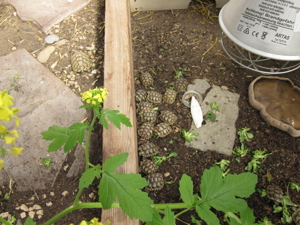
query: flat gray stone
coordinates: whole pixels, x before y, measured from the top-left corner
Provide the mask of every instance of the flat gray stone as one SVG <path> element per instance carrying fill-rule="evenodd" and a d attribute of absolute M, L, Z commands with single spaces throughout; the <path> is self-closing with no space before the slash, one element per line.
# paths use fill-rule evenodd
<path fill-rule="evenodd" d="M 238 116 L 238 105 L 239 95 L 226 90 L 224 90 L 217 86 L 213 85 L 212 89 L 208 92 L 201 106 L 202 111 L 204 116 L 211 110 L 210 105 L 211 103 L 216 102 L 221 112 L 213 111 L 217 117 L 215 122 L 209 121 L 211 120 L 205 118 L 206 124 L 199 128 L 196 128 L 193 122 L 191 127 L 190 132 L 195 132 L 200 135 L 194 138 L 193 139 L 193 144 L 194 145 L 190 146 L 190 143 L 186 142 L 188 146 L 204 151 L 209 150 L 214 150 L 222 154 L 231 155 L 236 135 L 235 123 Z M 193 90 L 200 92 L 197 88 Z"/>
<path fill-rule="evenodd" d="M 193 90 L 197 91 L 198 92 L 202 95 L 206 93 L 206 92 L 211 86 L 206 80 L 200 79 L 195 79 L 195 84 L 189 84 L 187 88 L 188 91 Z"/>
<path fill-rule="evenodd" d="M 67 154 L 60 150 L 56 152 L 48 153 L 48 146 L 51 142 L 43 140 L 40 133 L 47 130 L 51 126 L 58 125 L 56 126 L 66 127 L 76 122 L 80 122 L 86 116 L 86 110 L 78 108 L 82 105 L 80 98 L 74 93 L 59 79 L 28 53 L 24 48 L 15 52 L 0 58 L 0 72 L 1 76 L 0 89 L 12 90 L 9 92 L 14 98 L 14 107 L 19 108 L 21 112 L 16 115 L 21 119 L 21 124 L 17 129 L 20 137 L 17 140 L 17 147 L 24 147 L 23 154 L 15 157 L 8 153 L 5 158 L 4 168 L 0 173 L 0 185 L 7 185 L 10 179 L 15 181 L 17 190 L 22 191 L 35 189 L 35 190 L 48 188 L 53 186 L 57 175 L 64 161 Z M 41 158 L 51 158 L 53 167 L 48 168 L 41 164 Z M 16 75 L 20 76 L 16 79 L 12 78 Z M 11 122 L 10 129 L 14 128 Z M 14 87 L 9 86 L 14 83 Z"/>

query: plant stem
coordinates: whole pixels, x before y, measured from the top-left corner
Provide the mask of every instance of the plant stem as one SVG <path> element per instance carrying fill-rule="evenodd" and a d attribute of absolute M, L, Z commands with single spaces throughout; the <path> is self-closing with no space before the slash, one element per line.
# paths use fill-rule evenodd
<path fill-rule="evenodd" d="M 89 168 L 90 161 L 89 156 L 89 149 L 91 134 L 91 129 L 88 129 L 88 133 L 85 146 L 84 145 L 85 153 L 85 159 L 86 163 L 85 167 L 85 171 L 87 171 Z M 72 206 L 75 207 L 76 207 L 79 202 L 79 200 L 83 191 L 83 189 L 80 189 L 77 194 L 74 201 Z M 93 117 L 91 124 L 91 127 L 94 127 L 94 123 L 95 123 L 97 117 L 95 115 L 95 111 Z"/>
<path fill-rule="evenodd" d="M 43 224 L 44 225 L 51 225 L 53 224 L 66 215 L 71 212 L 75 210 L 87 208 L 102 208 L 102 204 L 98 202 L 93 202 L 91 203 L 79 203 L 75 206 L 71 206 L 65 209 L 59 213 Z M 117 208 L 119 207 L 119 203 L 113 203 L 111 207 L 112 208 Z"/>
<path fill-rule="evenodd" d="M 180 209 L 184 208 L 187 209 L 188 207 L 186 203 L 171 203 L 167 204 L 154 204 L 151 206 L 157 209 L 164 209 L 168 206 L 171 209 Z"/>

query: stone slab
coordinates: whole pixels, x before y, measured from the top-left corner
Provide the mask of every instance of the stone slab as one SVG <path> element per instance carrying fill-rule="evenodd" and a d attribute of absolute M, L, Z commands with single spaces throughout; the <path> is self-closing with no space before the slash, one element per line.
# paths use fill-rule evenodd
<path fill-rule="evenodd" d="M 92 0 L 33 0 L 0 0 L 0 3 L 8 3 L 14 6 L 19 16 L 22 20 L 31 20 L 38 24 L 42 29 L 46 33 L 48 33 L 49 29 L 54 25 L 60 22 L 67 16 L 79 10 L 90 2 Z"/>
<path fill-rule="evenodd" d="M 41 132 L 48 130 L 49 127 L 55 125 L 65 127 L 82 120 L 86 114 L 86 110 L 78 108 L 82 105 L 80 98 L 68 88 L 65 84 L 34 58 L 24 48 L 15 52 L 0 58 L 0 72 L 1 76 L 0 89 L 10 90 L 10 94 L 14 97 L 14 107 L 19 108 L 20 112 L 17 116 L 21 119 L 21 124 L 17 129 L 20 137 L 17 140 L 17 146 L 24 148 L 23 154 L 15 158 L 11 154 L 7 154 L 5 158 L 4 168 L 0 173 L 0 185 L 7 185 L 10 179 L 15 181 L 17 190 L 24 191 L 26 190 L 50 188 L 54 184 L 56 177 L 67 154 L 60 150 L 56 152 L 47 153 L 48 146 L 51 142 L 42 140 Z M 41 164 L 41 158 L 51 158 L 53 167 L 48 168 Z M 20 78 L 13 78 L 16 74 Z M 13 124 L 9 124 L 12 129 Z M 12 82 L 15 86 L 11 87 Z"/>
<path fill-rule="evenodd" d="M 223 89 L 217 86 L 213 85 L 211 90 L 208 92 L 201 105 L 201 107 L 204 117 L 210 109 L 210 103 L 216 102 L 219 107 L 220 112 L 214 111 L 216 115 L 216 120 L 217 121 L 213 122 L 208 119 L 204 119 L 206 123 L 199 128 L 197 128 L 193 122 L 189 131 L 198 133 L 200 135 L 193 139 L 193 143 L 192 147 L 187 141 L 185 144 L 191 147 L 204 151 L 209 150 L 214 150 L 222 154 L 231 155 L 236 135 L 235 123 L 238 116 L 238 105 L 239 95 Z M 202 91 L 196 88 L 193 90 L 200 92 Z"/>

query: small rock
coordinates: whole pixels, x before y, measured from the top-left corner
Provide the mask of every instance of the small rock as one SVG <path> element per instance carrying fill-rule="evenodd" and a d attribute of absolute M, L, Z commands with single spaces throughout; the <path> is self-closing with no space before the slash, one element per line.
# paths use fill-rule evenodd
<path fill-rule="evenodd" d="M 28 207 L 24 204 L 23 203 L 20 207 L 20 210 L 27 212 L 29 211 Z"/>
<path fill-rule="evenodd" d="M 0 216 L 0 217 L 4 218 L 8 218 L 10 214 L 7 212 L 3 212 L 5 213 L 1 213 Z"/>
<path fill-rule="evenodd" d="M 228 90 L 228 87 L 224 86 L 221 86 L 221 89 L 226 90 Z"/>
<path fill-rule="evenodd" d="M 14 51 L 18 49 L 14 46 L 13 48 L 12 46 L 12 51 Z"/>
<path fill-rule="evenodd" d="M 60 39 L 57 35 L 53 34 L 46 36 L 44 40 L 47 44 L 53 44 L 55 42 L 59 41 Z"/>
<path fill-rule="evenodd" d="M 20 215 L 20 216 L 22 219 L 26 217 L 26 212 L 22 212 Z"/>
<path fill-rule="evenodd" d="M 94 199 L 95 195 L 92 191 L 89 195 L 90 198 L 93 199 Z"/>
<path fill-rule="evenodd" d="M 30 211 L 28 214 L 29 217 L 33 219 L 35 215 L 35 212 L 34 211 Z"/>
<path fill-rule="evenodd" d="M 43 208 L 39 205 L 35 204 L 32 208 L 35 210 L 39 210 Z"/>
<path fill-rule="evenodd" d="M 38 210 L 36 213 L 36 215 L 44 215 L 43 212 L 43 210 Z"/>
<path fill-rule="evenodd" d="M 43 215 L 38 215 L 38 219 L 41 219 Z"/>
<path fill-rule="evenodd" d="M 62 195 L 65 197 L 68 193 L 68 191 L 64 191 L 63 193 L 62 191 Z"/>
<path fill-rule="evenodd" d="M 39 54 L 37 58 L 39 62 L 44 63 L 46 63 L 50 57 L 53 52 L 55 51 L 55 47 L 53 46 L 48 46 L 42 50 Z"/>
<path fill-rule="evenodd" d="M 163 175 L 166 177 L 170 176 L 170 173 L 168 172 Z"/>
<path fill-rule="evenodd" d="M 44 199 L 48 196 L 45 194 L 43 194 L 42 197 Z"/>
<path fill-rule="evenodd" d="M 52 202 L 48 202 L 47 204 L 46 202 L 46 206 L 50 207 L 51 205 L 52 207 Z"/>

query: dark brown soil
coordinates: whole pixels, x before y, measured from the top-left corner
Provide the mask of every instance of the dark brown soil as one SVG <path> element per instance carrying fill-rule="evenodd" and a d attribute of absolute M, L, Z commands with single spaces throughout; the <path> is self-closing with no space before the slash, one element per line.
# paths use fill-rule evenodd
<path fill-rule="evenodd" d="M 163 94 L 165 89 L 172 87 L 176 73 L 180 68 L 184 68 L 184 76 L 191 84 L 196 79 L 206 79 L 210 85 L 225 86 L 232 92 L 239 94 L 239 116 L 236 122 L 236 128 L 249 127 L 254 137 L 251 141 L 246 143 L 246 147 L 253 150 L 262 149 L 272 154 L 261 164 L 262 172 L 258 174 L 258 181 L 257 188 L 265 189 L 268 184 L 267 178 L 271 178 L 271 183 L 275 184 L 282 188 L 286 194 L 288 182 L 300 183 L 299 172 L 300 151 L 299 138 L 292 137 L 286 133 L 267 124 L 261 117 L 258 111 L 249 105 L 248 98 L 248 85 L 261 74 L 240 67 L 233 63 L 224 52 L 220 43 L 220 30 L 217 16 L 219 11 L 210 1 L 201 1 L 211 14 L 209 19 L 206 12 L 198 1 L 194 0 L 188 10 L 144 12 L 132 12 L 132 30 L 134 61 L 134 71 L 136 83 L 136 89 L 145 89 L 141 84 L 139 78 L 140 72 L 149 71 L 154 77 L 153 89 Z M 159 110 L 172 110 L 179 118 L 171 134 L 164 138 L 151 139 L 160 149 L 159 156 L 165 156 L 172 152 L 177 152 L 178 156 L 162 163 L 158 172 L 164 174 L 167 182 L 162 190 L 148 193 L 150 197 L 157 203 L 170 203 L 181 202 L 178 186 L 181 176 L 185 173 L 192 177 L 195 193 L 199 193 L 199 182 L 204 170 L 223 159 L 230 160 L 230 173 L 242 173 L 251 157 L 250 152 L 238 163 L 235 156 L 227 156 L 211 151 L 204 152 L 186 146 L 180 132 L 181 128 L 189 131 L 192 121 L 189 109 L 181 103 L 182 92 L 173 104 L 158 104 Z M 71 20 L 66 20 L 59 24 L 60 36 L 70 41 L 70 45 L 66 49 L 67 55 L 58 64 L 53 72 L 67 83 L 77 94 L 93 87 L 92 83 L 97 79 L 96 86 L 103 85 L 99 76 L 103 76 L 103 40 L 104 0 L 92 2 L 84 9 L 74 15 L 77 23 L 76 32 L 70 28 L 64 29 L 72 24 Z M 9 201 L 0 201 L 0 212 L 9 212 L 19 218 L 20 211 L 15 211 L 16 207 L 24 203 L 29 205 L 38 204 L 44 208 L 44 216 L 37 222 L 40 224 L 71 204 L 78 189 L 78 177 L 70 179 L 65 176 L 67 172 L 62 169 L 55 186 L 43 191 L 32 191 L 24 193 L 13 192 Z M 69 83 L 67 75 L 73 74 L 68 66 L 71 50 L 89 47 L 91 43 L 95 44 L 96 50 L 89 53 L 97 70 L 96 74 L 89 76 L 90 72 L 75 76 L 80 89 Z M 275 224 L 281 224 L 280 215 L 272 213 L 272 202 L 266 198 L 261 198 L 256 191 L 247 201 L 258 220 L 267 217 Z M 68 224 L 95 217 L 100 217 L 100 210 L 82 210 L 66 216 L 56 224 Z M 179 217 L 177 224 L 191 224 L 191 215 L 197 216 L 192 210 Z M 300 86 L 299 72 L 295 71 L 281 76 L 291 79 L 295 85 Z M 293 203 L 300 204 L 300 193 L 289 188 L 288 193 Z M 20 30 L 27 26 L 35 32 L 40 32 L 37 27 L 14 18 Z M 23 41 L 18 48 L 25 47 L 30 53 L 44 45 L 40 42 L 26 46 Z M 88 194 L 97 192 L 94 185 L 84 192 L 82 201 L 92 201 Z M 17 31 L 4 22 L 0 27 L 6 26 L 9 31 L 6 35 L 12 35 L 7 38 L 13 38 Z M 0 42 L 1 55 L 5 55 L 12 51 Z M 92 158 L 94 164 L 101 163 L 101 153 L 97 152 Z M 7 185 L 1 188 L 0 199 L 10 190 Z M 54 54 L 47 65 L 48 69 L 57 60 L 58 56 Z M 9 7 L 5 5 L 0 5 L 0 14 L 4 14 Z M 73 159 L 73 154 L 69 154 L 65 163 L 70 165 Z M 222 213 L 218 213 L 221 224 L 225 224 Z M 60 195 L 64 191 L 69 191 L 68 197 L 64 198 Z M 86 39 L 80 39 L 80 32 L 85 32 Z M 238 136 L 236 136 L 235 147 L 239 146 Z M 45 204 L 50 201 L 54 204 L 46 208 Z M 52 190 L 56 194 L 53 196 L 48 195 Z M 139 144 L 144 141 L 139 139 Z M 138 120 L 138 126 L 142 123 Z M 44 193 L 47 197 L 43 198 Z"/>

